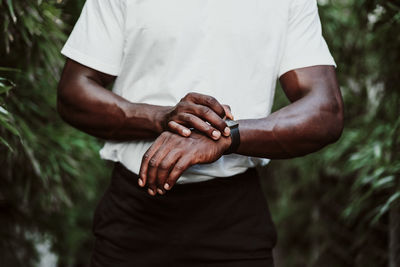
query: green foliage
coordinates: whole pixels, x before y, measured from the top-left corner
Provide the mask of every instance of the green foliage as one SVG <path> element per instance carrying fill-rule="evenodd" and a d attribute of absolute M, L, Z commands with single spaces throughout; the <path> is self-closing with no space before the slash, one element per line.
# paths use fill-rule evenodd
<path fill-rule="evenodd" d="M 278 261 L 286 267 L 301 266 L 360 266 L 364 267 L 387 266 L 388 213 L 400 200 L 400 75 L 400 2 L 369 0 L 320 0 L 320 10 L 325 36 L 338 65 L 338 74 L 345 102 L 345 130 L 340 141 L 315 154 L 289 161 L 275 161 L 263 171 L 269 183 L 267 190 L 271 202 L 272 212 L 279 231 Z M 91 248 L 91 217 L 97 199 L 109 174 L 98 156 L 99 143 L 92 138 L 68 126 L 59 119 L 56 110 L 56 87 L 63 61 L 59 52 L 72 25 L 76 21 L 84 1 L 36 0 L 0 0 L 0 28 L 2 32 L 0 43 L 0 260 L 0 266 L 34 266 L 38 258 L 35 244 L 44 240 L 51 240 L 53 250 L 59 257 L 59 266 L 77 266 L 86 264 Z M 275 109 L 288 103 L 282 93 L 278 91 Z"/>
<path fill-rule="evenodd" d="M 350 0 L 348 1 L 323 1 L 320 5 L 320 12 L 325 36 L 338 65 L 337 71 L 345 103 L 345 129 L 340 141 L 315 154 L 299 159 L 273 163 L 267 170 L 267 176 L 276 181 L 278 193 L 271 199 L 273 211 L 280 231 L 280 249 L 285 252 L 284 266 L 388 266 L 388 212 L 400 199 L 400 78 L 399 74 L 400 50 L 400 1 Z"/>
<path fill-rule="evenodd" d="M 84 251 L 91 251 L 90 229 L 92 211 L 108 173 L 98 155 L 99 143 L 92 138 L 66 125 L 58 116 L 56 110 L 56 88 L 63 61 L 60 50 L 66 39 L 66 26 L 63 21 L 62 7 L 68 7 L 68 2 L 61 6 L 59 1 L 2 1 L 0 3 L 0 27 L 4 33 L 0 42 L 0 166 L 0 266 L 34 266 L 37 259 L 35 244 L 41 240 L 50 240 L 53 245 L 53 249 L 59 256 L 59 266 L 70 266 L 84 263 L 89 257 L 78 257 Z"/>

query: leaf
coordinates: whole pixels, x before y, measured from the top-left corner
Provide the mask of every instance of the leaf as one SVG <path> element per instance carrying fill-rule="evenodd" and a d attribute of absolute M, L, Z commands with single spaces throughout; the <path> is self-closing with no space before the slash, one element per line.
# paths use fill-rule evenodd
<path fill-rule="evenodd" d="M 14 89 L 14 86 L 9 86 L 3 85 L 0 81 L 0 94 L 4 94 L 9 92 L 13 87 Z"/>
<path fill-rule="evenodd" d="M 17 19 L 16 15 L 15 14 L 12 2 L 12 0 L 7 0 L 7 2 L 11 16 L 14 23 L 16 23 Z"/>
<path fill-rule="evenodd" d="M 0 107 L 0 112 L 6 115 L 10 114 L 9 113 L 8 111 L 1 106 Z"/>
<path fill-rule="evenodd" d="M 387 176 L 380 179 L 372 184 L 373 189 L 378 189 L 387 188 L 393 185 L 394 183 L 394 178 L 395 178 L 392 174 L 391 176 Z"/>
<path fill-rule="evenodd" d="M 0 67 L 0 71 L 13 72 L 22 72 L 20 71 L 22 70 L 13 68 L 5 67 Z"/>
<path fill-rule="evenodd" d="M 4 145 L 13 153 L 14 153 L 14 150 L 11 146 L 5 139 L 0 136 L 0 143 Z"/>
<path fill-rule="evenodd" d="M 20 136 L 18 129 L 12 124 L 8 121 L 8 117 L 7 119 L 1 112 L 0 115 L 0 126 L 1 126 L 8 130 L 12 133 L 17 136 Z"/>
<path fill-rule="evenodd" d="M 377 214 L 373 219 L 371 223 L 372 224 L 376 224 L 381 217 L 387 212 L 388 212 L 393 202 L 394 203 L 396 200 L 400 199 L 400 192 L 397 192 L 391 196 L 386 202 L 386 203 L 379 208 L 379 212 Z"/>
<path fill-rule="evenodd" d="M 2 94 L 6 93 L 10 90 L 15 87 L 15 84 L 11 81 L 5 78 L 1 77 L 0 78 L 0 94 Z"/>

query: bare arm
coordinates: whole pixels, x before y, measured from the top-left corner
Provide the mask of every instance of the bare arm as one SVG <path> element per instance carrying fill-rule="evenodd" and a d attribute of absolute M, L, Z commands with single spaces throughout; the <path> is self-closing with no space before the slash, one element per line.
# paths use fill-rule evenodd
<path fill-rule="evenodd" d="M 241 137 L 241 143 L 238 149 L 237 153 L 244 155 L 276 159 L 296 157 L 313 152 L 335 141 L 340 137 L 343 127 L 343 105 L 340 91 L 337 82 L 334 68 L 330 66 L 316 66 L 289 71 L 279 79 L 285 92 L 292 103 L 265 118 L 239 121 L 239 129 Z M 220 158 L 231 143 L 230 137 L 223 137 L 215 142 L 200 134 L 194 133 L 188 138 L 184 138 L 172 133 L 165 132 L 160 136 L 144 155 L 141 167 L 139 184 L 143 186 L 148 185 L 150 194 L 155 195 L 156 191 L 162 193 L 163 188 L 167 190 L 171 189 L 183 172 L 192 165 L 196 164 L 213 162 Z"/>
<path fill-rule="evenodd" d="M 187 129 L 193 127 L 204 133 L 215 140 L 219 139 L 221 134 L 230 135 L 225 130 L 226 124 L 223 119 L 225 115 L 230 116 L 230 112 L 227 108 L 220 104 L 212 97 L 193 93 L 186 96 L 175 106 L 161 106 L 145 104 L 133 103 L 104 88 L 114 81 L 116 77 L 108 75 L 82 65 L 74 61 L 67 59 L 58 87 L 58 111 L 64 120 L 75 127 L 97 137 L 112 140 L 128 140 L 154 138 L 160 135 L 164 130 L 168 129 L 187 137 L 192 133 Z M 211 125 L 204 122 L 209 121 Z"/>
<path fill-rule="evenodd" d="M 244 120 L 239 122 L 240 127 L 241 143 L 237 153 L 245 155 L 269 158 L 273 159 L 297 157 L 316 151 L 328 144 L 334 142 L 340 137 L 343 127 L 343 106 L 341 94 L 337 81 L 334 67 L 330 66 L 316 66 L 291 71 L 283 75 L 280 80 L 283 89 L 286 95 L 292 103 L 267 117 L 262 119 L 252 120 Z"/>

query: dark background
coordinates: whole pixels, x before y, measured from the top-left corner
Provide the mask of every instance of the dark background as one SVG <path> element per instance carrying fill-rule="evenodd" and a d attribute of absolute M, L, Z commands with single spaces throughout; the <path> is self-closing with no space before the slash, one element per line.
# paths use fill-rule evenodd
<path fill-rule="evenodd" d="M 330 267 L 361 267 L 400 266 L 400 97 L 400 1 L 348 0 L 325 0 L 319 2 L 324 34 L 338 66 L 338 75 L 345 103 L 345 130 L 339 142 L 304 158 L 274 162 L 260 170 L 263 185 L 280 235 L 276 253 L 277 267 L 317 266 Z M 102 142 L 76 130 L 62 122 L 56 112 L 56 87 L 64 60 L 60 51 L 78 16 L 84 1 L 0 0 L 0 250 L 0 266 L 40 266 L 79 267 L 87 264 L 92 245 L 91 220 L 96 203 L 107 185 L 110 174 L 110 165 L 100 160 L 98 152 Z M 288 103 L 279 87 L 276 95 L 275 110 Z"/>

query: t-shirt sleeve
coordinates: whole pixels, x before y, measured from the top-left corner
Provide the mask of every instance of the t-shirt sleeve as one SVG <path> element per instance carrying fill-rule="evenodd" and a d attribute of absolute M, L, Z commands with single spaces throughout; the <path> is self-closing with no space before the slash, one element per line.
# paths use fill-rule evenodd
<path fill-rule="evenodd" d="M 124 35 L 125 13 L 126 8 L 124 0 L 87 0 L 84 6 L 81 14 L 61 52 L 65 56 L 81 64 L 105 73 L 116 76 L 119 74 L 123 56 L 124 42 Z"/>
<path fill-rule="evenodd" d="M 306 67 L 318 65 L 332 65 L 336 67 L 335 62 L 322 35 L 321 23 L 318 12 L 317 1 L 315 0 L 293 0 L 289 12 L 289 21 L 285 45 L 285 49 L 283 55 L 279 70 L 279 76 L 280 76 L 291 70 Z"/>

